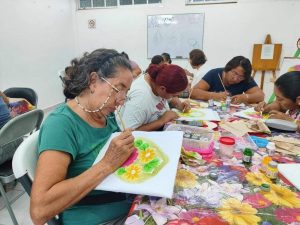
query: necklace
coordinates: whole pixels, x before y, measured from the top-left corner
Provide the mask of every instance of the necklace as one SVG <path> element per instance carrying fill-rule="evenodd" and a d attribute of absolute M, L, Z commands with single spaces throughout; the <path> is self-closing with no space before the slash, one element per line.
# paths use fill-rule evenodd
<path fill-rule="evenodd" d="M 112 90 L 106 99 L 100 107 L 94 110 L 90 110 L 81 105 L 81 103 L 79 101 L 77 96 L 76 95 L 75 100 L 78 106 L 84 111 L 88 113 L 95 113 L 100 112 L 107 103 L 110 98 L 112 94 Z"/>

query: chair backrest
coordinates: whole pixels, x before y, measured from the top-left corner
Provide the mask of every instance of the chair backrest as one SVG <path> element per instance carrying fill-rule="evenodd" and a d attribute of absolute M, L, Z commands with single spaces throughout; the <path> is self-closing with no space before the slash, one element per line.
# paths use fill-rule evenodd
<path fill-rule="evenodd" d="M 32 183 L 34 179 L 37 161 L 38 159 L 38 143 L 39 131 L 36 131 L 31 135 L 23 141 L 16 151 L 14 155 L 12 163 L 14 175 L 22 185 L 30 197 L 31 192 L 32 184 Z M 59 225 L 58 219 L 54 217 L 47 222 L 48 225 Z"/>
<path fill-rule="evenodd" d="M 13 87 L 4 91 L 3 93 L 7 96 L 11 98 L 24 98 L 29 101 L 32 105 L 37 106 L 38 101 L 38 97 L 36 92 L 32 89 L 31 88 L 19 87 Z"/>
<path fill-rule="evenodd" d="M 8 121 L 0 130 L 0 146 L 2 146 L 9 143 L 14 141 L 27 134 L 31 133 L 31 132 L 39 129 L 43 119 L 44 114 L 42 110 L 38 109 L 34 109 L 36 110 L 33 110 L 17 116 Z"/>
<path fill-rule="evenodd" d="M 31 189 L 31 184 L 34 178 L 36 166 L 38 158 L 38 141 L 39 131 L 36 131 L 31 135 L 24 140 L 17 149 L 14 155 L 12 163 L 14 175 L 18 180 L 25 176 L 23 175 L 28 175 L 28 176 L 30 180 L 30 191 L 25 188 L 26 192 L 30 195 Z M 22 185 L 24 184 L 21 181 Z"/>

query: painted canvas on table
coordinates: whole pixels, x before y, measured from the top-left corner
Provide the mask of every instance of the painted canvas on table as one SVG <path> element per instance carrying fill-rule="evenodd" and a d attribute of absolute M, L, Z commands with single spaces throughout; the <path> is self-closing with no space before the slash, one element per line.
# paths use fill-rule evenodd
<path fill-rule="evenodd" d="M 213 111 L 212 109 L 204 108 L 194 108 L 192 107 L 190 111 L 185 113 L 181 112 L 177 110 L 173 110 L 176 111 L 178 113 L 179 117 L 177 120 L 195 121 L 196 120 L 215 121 L 220 121 L 220 118 L 217 112 Z"/>
<path fill-rule="evenodd" d="M 247 119 L 261 119 L 265 120 L 268 119 L 268 115 L 261 115 L 260 112 L 255 111 L 253 107 L 252 108 L 248 108 L 248 109 L 237 112 L 233 114 L 235 116 Z"/>
<path fill-rule="evenodd" d="M 183 132 L 179 131 L 149 132 L 134 131 L 133 134 L 135 138 L 135 142 L 134 143 L 135 149 L 131 156 L 123 164 L 117 171 L 109 176 L 100 184 L 94 189 L 99 190 L 104 190 L 108 191 L 147 195 L 171 198 L 173 193 L 173 189 L 176 175 L 177 167 L 180 155 L 183 137 Z M 100 152 L 94 163 L 95 164 L 101 160 L 107 150 L 112 138 L 118 135 L 120 133 L 114 133 Z"/>

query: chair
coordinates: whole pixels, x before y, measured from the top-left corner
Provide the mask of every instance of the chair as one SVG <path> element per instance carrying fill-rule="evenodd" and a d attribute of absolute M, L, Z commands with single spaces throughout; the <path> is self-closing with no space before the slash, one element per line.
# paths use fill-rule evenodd
<path fill-rule="evenodd" d="M 18 148 L 13 158 L 13 169 L 15 176 L 22 185 L 30 197 L 32 185 L 33 178 L 34 180 L 36 166 L 38 158 L 38 150 L 37 152 L 38 145 L 38 141 L 39 131 L 36 131 L 25 140 Z M 49 225 L 59 225 L 58 219 L 57 218 L 53 218 L 46 223 Z"/>
<path fill-rule="evenodd" d="M 0 130 L 0 146 L 2 147 L 0 150 L 3 151 L 5 145 L 9 144 L 19 139 L 33 131 L 38 130 L 43 119 L 43 111 L 39 109 L 36 109 L 23 114 L 16 117 L 8 121 Z M 13 173 L 12 168 L 11 161 L 7 161 L 0 166 L 0 192 L 4 199 L 5 206 L 6 206 L 10 215 L 14 225 L 18 224 L 14 214 L 11 207 L 10 203 L 7 197 L 4 189 L 3 184 L 7 184 L 15 180 L 15 177 Z M 13 152 L 16 149 L 11 149 Z"/>
<path fill-rule="evenodd" d="M 38 97 L 36 92 L 32 89 L 31 88 L 19 87 L 13 87 L 4 91 L 3 93 L 7 96 L 11 98 L 24 98 L 32 104 L 32 105 L 37 106 L 38 101 Z"/>

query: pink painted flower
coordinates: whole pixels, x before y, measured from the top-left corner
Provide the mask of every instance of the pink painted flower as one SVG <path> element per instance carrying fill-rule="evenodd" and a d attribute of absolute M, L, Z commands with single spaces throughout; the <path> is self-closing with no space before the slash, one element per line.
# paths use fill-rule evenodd
<path fill-rule="evenodd" d="M 246 196 L 246 199 L 245 197 L 244 202 L 246 202 L 253 206 L 254 208 L 258 209 L 262 208 L 266 208 L 272 205 L 272 202 L 271 202 L 265 198 L 260 194 L 258 193 L 257 193 L 250 195 Z"/>
<path fill-rule="evenodd" d="M 279 208 L 275 210 L 274 213 L 275 214 L 277 219 L 283 222 L 287 223 L 300 222 L 300 208 L 293 209 L 289 208 Z"/>
<path fill-rule="evenodd" d="M 135 148 L 131 155 L 130 156 L 123 164 L 121 167 L 125 167 L 130 165 L 135 161 L 138 156 L 138 152 L 136 148 Z"/>
<path fill-rule="evenodd" d="M 168 222 L 166 225 L 192 225 L 194 224 L 187 222 L 189 221 L 181 220 L 180 220 L 176 219 L 178 220 L 173 220 Z"/>
<path fill-rule="evenodd" d="M 181 212 L 178 217 L 187 221 L 192 224 L 197 225 L 228 225 L 228 223 L 226 222 L 217 215 L 217 214 L 212 211 L 208 210 L 204 211 L 200 211 L 195 209 L 193 209 L 186 212 Z"/>
<path fill-rule="evenodd" d="M 182 212 L 179 214 L 179 218 L 182 219 L 183 219 L 193 224 L 194 224 L 201 220 L 199 219 L 203 216 L 202 215 L 198 210 L 194 209 L 184 212 Z"/>

